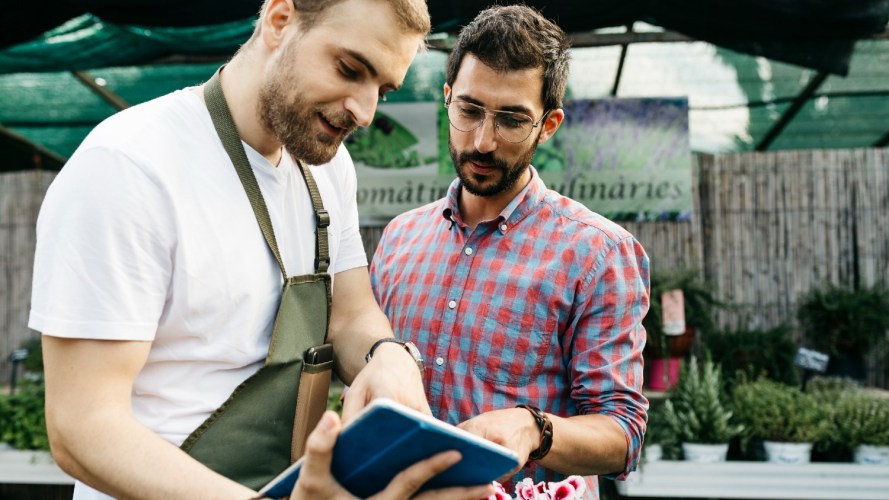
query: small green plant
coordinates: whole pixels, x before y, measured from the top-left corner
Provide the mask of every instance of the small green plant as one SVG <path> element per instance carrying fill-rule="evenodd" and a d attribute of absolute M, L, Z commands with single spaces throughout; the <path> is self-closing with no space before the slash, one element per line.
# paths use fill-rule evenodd
<path fill-rule="evenodd" d="M 799 303 L 797 315 L 806 337 L 811 341 L 814 348 L 832 355 L 862 355 L 878 344 L 885 341 L 889 323 L 889 290 L 881 285 L 856 289 L 828 284 L 810 290 Z"/>
<path fill-rule="evenodd" d="M 840 398 L 836 401 L 832 420 L 835 431 L 832 437 L 833 444 L 850 450 L 859 445 L 884 446 L 889 446 L 889 399 L 870 395 L 861 390 Z"/>
<path fill-rule="evenodd" d="M 799 388 L 766 379 L 760 379 L 753 382 L 744 383 L 734 389 L 734 403 L 739 421 L 746 427 L 741 443 L 745 446 L 750 439 L 759 439 L 778 442 L 813 443 L 818 442 L 827 437 L 831 429 L 828 409 L 809 394 L 803 393 Z"/>
<path fill-rule="evenodd" d="M 44 408 L 45 394 L 43 380 L 27 381 L 20 384 L 14 395 L 0 395 L 0 442 L 4 442 L 17 449 L 36 450 L 49 450 L 49 442 L 46 428 Z"/>
<path fill-rule="evenodd" d="M 705 343 L 714 360 L 722 366 L 723 378 L 728 386 L 734 386 L 739 377 L 744 377 L 748 380 L 755 380 L 761 376 L 790 385 L 799 384 L 799 373 L 793 362 L 798 347 L 791 337 L 789 325 L 782 325 L 768 330 L 742 329 L 731 331 L 715 331 L 707 335 Z"/>
<path fill-rule="evenodd" d="M 670 397 L 664 404 L 664 422 L 679 442 L 714 444 L 726 443 L 743 432 L 743 427 L 734 422 L 733 413 L 726 402 L 724 397 L 719 366 L 708 359 L 699 367 L 696 359 L 694 355 L 681 369 L 679 382 Z"/>

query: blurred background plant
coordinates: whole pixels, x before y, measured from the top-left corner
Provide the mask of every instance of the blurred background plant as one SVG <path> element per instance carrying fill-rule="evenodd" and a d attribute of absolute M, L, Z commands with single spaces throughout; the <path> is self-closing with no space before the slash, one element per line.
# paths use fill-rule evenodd
<path fill-rule="evenodd" d="M 15 387 L 15 392 L 11 394 L 5 392 L 0 395 L 0 441 L 15 449 L 32 450 L 49 450 L 49 442 L 46 431 L 44 405 L 45 397 L 45 388 L 43 378 L 43 362 L 40 337 L 33 337 L 21 346 L 29 351 L 22 363 L 25 372 Z"/>
<path fill-rule="evenodd" d="M 889 398 L 871 395 L 859 389 L 836 400 L 832 420 L 835 431 L 832 437 L 832 441 L 835 445 L 843 447 L 850 451 L 859 445 L 882 446 L 889 446 Z"/>
<path fill-rule="evenodd" d="M 791 328 L 785 324 L 774 328 L 763 330 L 754 329 L 718 330 L 709 333 L 704 342 L 705 347 L 722 368 L 723 379 L 728 387 L 734 386 L 739 379 L 753 380 L 763 377 L 789 385 L 797 385 L 800 381 L 799 371 L 794 365 L 794 359 L 797 349 L 797 344 L 791 337 Z"/>
<path fill-rule="evenodd" d="M 685 356 L 689 351 L 692 337 L 696 334 L 705 337 L 715 330 L 715 309 L 720 306 L 714 295 L 713 287 L 702 278 L 699 270 L 692 268 L 682 268 L 677 270 L 654 272 L 650 277 L 650 308 L 643 322 L 647 334 L 646 353 L 650 356 L 663 358 Z M 679 336 L 666 335 L 663 330 L 663 312 L 661 300 L 662 293 L 676 289 L 682 290 L 683 294 L 687 339 Z"/>
<path fill-rule="evenodd" d="M 44 408 L 44 385 L 42 381 L 24 381 L 13 395 L 0 395 L 0 442 L 6 443 L 13 448 L 25 450 L 49 450 L 49 442 L 46 430 Z"/>
<path fill-rule="evenodd" d="M 889 325 L 889 289 L 879 283 L 869 287 L 852 288 L 827 283 L 812 289 L 802 297 L 797 310 L 797 316 L 805 337 L 814 349 L 831 355 L 826 374 L 845 376 L 864 382 L 867 371 L 865 355 L 873 349 L 881 349 L 884 353 Z"/>

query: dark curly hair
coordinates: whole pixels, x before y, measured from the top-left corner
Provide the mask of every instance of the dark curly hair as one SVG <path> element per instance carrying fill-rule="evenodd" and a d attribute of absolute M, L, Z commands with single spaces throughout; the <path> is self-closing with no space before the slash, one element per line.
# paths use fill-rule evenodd
<path fill-rule="evenodd" d="M 461 30 L 447 63 L 446 78 L 447 85 L 453 85 L 465 54 L 471 54 L 486 65 L 499 72 L 504 72 L 538 67 L 543 69 L 543 80 L 542 101 L 546 110 L 561 108 L 567 84 L 570 44 L 567 36 L 561 28 L 533 8 L 523 5 L 494 6 L 484 10 L 468 25 Z"/>

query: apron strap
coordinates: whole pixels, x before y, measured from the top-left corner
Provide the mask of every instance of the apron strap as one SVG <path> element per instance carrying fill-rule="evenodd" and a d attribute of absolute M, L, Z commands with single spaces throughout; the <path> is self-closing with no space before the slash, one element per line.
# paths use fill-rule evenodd
<path fill-rule="evenodd" d="M 314 210 L 316 219 L 315 258 L 314 265 L 317 273 L 326 273 L 330 263 L 327 228 L 330 223 L 330 217 L 328 212 L 324 208 L 320 192 L 309 168 L 304 165 L 302 161 L 296 161 L 305 180 L 310 195 Z"/>
<path fill-rule="evenodd" d="M 247 195 L 263 235 L 273 254 L 286 283 L 288 277 L 278 247 L 268 210 L 255 176 L 246 155 L 223 92 L 219 75 L 222 70 L 221 66 L 204 87 L 204 96 L 208 110 L 222 144 L 233 164 Z M 330 221 L 329 213 L 324 209 L 319 190 L 310 171 L 301 161 L 296 160 L 309 191 L 316 219 L 315 258 L 314 265 L 317 274 L 326 272 L 330 262 L 327 231 Z"/>

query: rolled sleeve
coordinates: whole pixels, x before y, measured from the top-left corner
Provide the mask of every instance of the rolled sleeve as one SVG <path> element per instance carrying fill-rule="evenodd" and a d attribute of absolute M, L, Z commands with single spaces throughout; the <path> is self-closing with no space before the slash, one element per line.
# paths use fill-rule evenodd
<path fill-rule="evenodd" d="M 633 237 L 627 237 L 602 250 L 577 297 L 575 318 L 563 339 L 566 352 L 570 352 L 569 373 L 572 384 L 572 397 L 577 403 L 578 414 L 602 414 L 613 418 L 624 431 L 627 442 L 627 455 L 623 472 L 604 476 L 613 479 L 623 479 L 637 467 L 647 420 L 648 400 L 642 395 L 643 369 L 642 353 L 647 336 L 641 322 L 649 307 L 649 260 L 640 244 Z"/>

